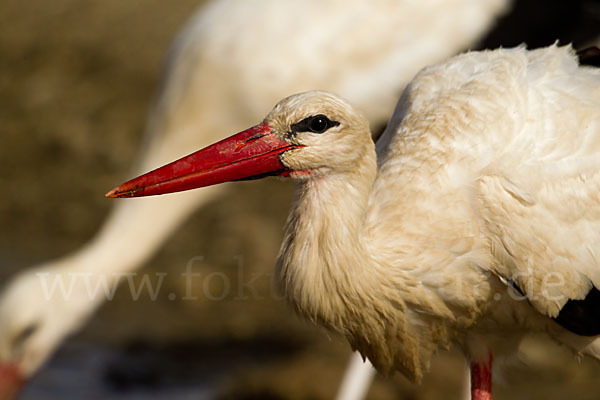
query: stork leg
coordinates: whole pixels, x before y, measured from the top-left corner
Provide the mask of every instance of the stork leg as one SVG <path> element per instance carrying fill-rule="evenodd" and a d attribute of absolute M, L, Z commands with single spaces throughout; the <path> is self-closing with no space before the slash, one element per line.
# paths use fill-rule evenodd
<path fill-rule="evenodd" d="M 489 356 L 487 361 L 479 362 L 471 362 L 470 366 L 471 380 L 471 400 L 492 400 L 492 369 L 491 371 L 493 357 L 491 352 L 489 352 Z"/>
<path fill-rule="evenodd" d="M 376 372 L 369 360 L 363 360 L 362 356 L 357 352 L 354 352 L 347 368 L 341 385 L 335 399 L 338 400 L 361 400 L 365 399 L 372 382 L 375 376 Z"/>

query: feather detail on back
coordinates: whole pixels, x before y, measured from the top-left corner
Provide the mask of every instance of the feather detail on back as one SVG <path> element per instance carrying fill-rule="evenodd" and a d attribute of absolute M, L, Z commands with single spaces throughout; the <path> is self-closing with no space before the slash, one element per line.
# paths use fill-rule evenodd
<path fill-rule="evenodd" d="M 347 333 L 351 342 L 383 370 L 398 369 L 418 380 L 436 348 L 454 341 L 467 348 L 471 345 L 461 332 L 472 331 L 468 338 L 497 335 L 497 323 L 504 325 L 506 332 L 518 332 L 518 326 L 548 331 L 558 328 L 547 316 L 556 317 L 569 299 L 584 299 L 595 283 L 600 287 L 600 174 L 600 71 L 579 66 L 572 48 L 555 46 L 531 51 L 521 48 L 468 53 L 421 71 L 406 89 L 387 128 L 377 145 L 378 173 L 371 190 L 362 237 L 370 260 L 362 265 L 378 278 L 379 293 L 371 294 L 370 304 L 376 304 L 372 318 L 363 313 L 361 323 L 348 324 L 357 330 Z M 390 316 L 378 332 L 375 315 Z M 523 290 L 526 300 L 506 284 L 510 280 Z M 379 347 L 377 337 L 382 337 L 387 345 Z"/>

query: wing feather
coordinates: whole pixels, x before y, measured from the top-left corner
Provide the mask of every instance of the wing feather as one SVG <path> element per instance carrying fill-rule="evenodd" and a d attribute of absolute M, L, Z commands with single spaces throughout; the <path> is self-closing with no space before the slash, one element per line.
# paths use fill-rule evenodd
<path fill-rule="evenodd" d="M 594 287 L 600 288 L 600 74 L 587 67 L 570 70 L 567 60 L 557 64 L 557 70 L 549 72 L 530 83 L 527 106 L 520 131 L 498 160 L 488 166 L 476 183 L 481 207 L 480 211 L 491 242 L 495 259 L 494 272 L 508 281 L 514 282 L 539 312 L 556 318 L 569 300 L 584 300 Z"/>

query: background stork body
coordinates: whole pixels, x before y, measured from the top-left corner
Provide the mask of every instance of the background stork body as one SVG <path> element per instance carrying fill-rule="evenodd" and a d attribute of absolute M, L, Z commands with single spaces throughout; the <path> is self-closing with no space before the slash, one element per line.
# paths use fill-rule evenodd
<path fill-rule="evenodd" d="M 210 3 L 197 14 L 179 36 L 171 51 L 165 81 L 148 124 L 146 147 L 135 168 L 137 172 L 153 168 L 185 153 L 189 148 L 207 144 L 226 133 L 240 128 L 256 120 L 264 110 L 286 94 L 318 87 L 338 92 L 364 109 L 373 124 L 382 123 L 391 111 L 394 100 L 407 80 L 421 67 L 450 55 L 471 44 L 506 6 L 506 0 L 455 0 L 445 13 L 438 12 L 441 1 L 404 2 L 392 1 L 322 1 L 286 2 L 278 0 L 223 0 Z M 16 365 L 22 375 L 29 376 L 43 363 L 65 336 L 81 326 L 104 299 L 102 292 L 90 299 L 85 286 L 76 284 L 68 300 L 59 295 L 48 300 L 43 298 L 38 273 L 67 276 L 73 272 L 105 277 L 110 288 L 116 275 L 137 269 L 192 210 L 212 199 L 222 188 L 214 188 L 178 196 L 147 200 L 141 203 L 122 203 L 117 205 L 98 234 L 77 252 L 24 272 L 5 287 L 0 302 L 0 361 Z"/>
<path fill-rule="evenodd" d="M 528 332 L 544 332 L 579 353 L 600 357 L 600 349 L 596 287 L 600 286 L 600 227 L 598 189 L 600 182 L 600 69 L 581 67 L 571 47 L 551 47 L 528 51 L 523 48 L 467 53 L 421 71 L 405 90 L 375 152 L 366 119 L 342 99 L 325 92 L 307 92 L 281 100 L 260 125 L 124 184 L 108 193 L 111 198 L 159 194 L 269 173 L 294 177 L 299 181 L 276 271 L 285 294 L 298 312 L 342 334 L 383 372 L 399 370 L 415 381 L 421 379 L 435 351 L 456 343 L 472 361 L 474 399 L 491 398 L 489 382 L 476 379 L 490 374 L 492 354 L 505 354 Z"/>

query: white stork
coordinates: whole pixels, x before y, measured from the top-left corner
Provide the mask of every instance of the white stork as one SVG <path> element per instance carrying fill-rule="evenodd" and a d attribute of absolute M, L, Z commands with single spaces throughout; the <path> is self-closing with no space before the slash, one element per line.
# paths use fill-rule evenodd
<path fill-rule="evenodd" d="M 415 2 L 388 0 L 309 0 L 300 2 L 276 0 L 220 0 L 209 3 L 198 12 L 179 36 L 171 50 L 166 78 L 148 125 L 146 150 L 137 164 L 135 173 L 150 169 L 182 155 L 191 147 L 207 145 L 225 133 L 250 124 L 261 116 L 262 112 L 286 94 L 318 87 L 338 92 L 363 108 L 372 123 L 381 124 L 391 113 L 394 100 L 407 81 L 423 66 L 450 56 L 473 43 L 507 7 L 508 0 L 426 0 Z M 66 336 L 80 327 L 104 300 L 102 295 L 90 300 L 84 287 L 77 286 L 68 300 L 58 295 L 49 300 L 45 300 L 37 272 L 67 276 L 72 272 L 106 275 L 110 287 L 115 272 L 122 274 L 136 269 L 149 258 L 175 227 L 200 205 L 215 197 L 219 188 L 180 196 L 153 199 L 140 203 L 121 203 L 116 206 L 98 234 L 77 252 L 26 271 L 7 284 L 0 298 L 0 395 L 35 372 Z"/>
<path fill-rule="evenodd" d="M 367 119 L 347 102 L 329 92 L 315 91 L 294 95 L 279 102 L 260 124 L 109 191 L 107 197 L 132 197 L 168 193 L 234 180 L 276 175 L 297 179 L 298 185 L 277 265 L 278 280 L 291 305 L 304 316 L 346 336 L 351 345 L 383 372 L 399 371 L 419 382 L 436 350 L 456 343 L 471 361 L 472 398 L 491 399 L 491 359 L 512 350 L 526 332 L 544 332 L 579 353 L 600 357 L 600 172 L 600 69 L 580 65 L 572 48 L 555 46 L 529 51 L 523 48 L 467 53 L 421 71 L 403 93 L 385 132 L 374 146 Z"/>

